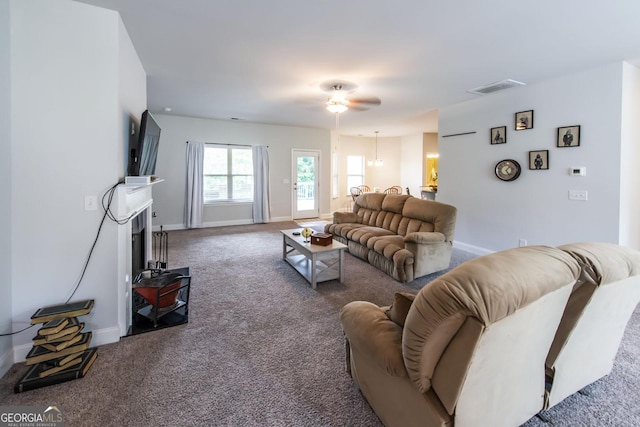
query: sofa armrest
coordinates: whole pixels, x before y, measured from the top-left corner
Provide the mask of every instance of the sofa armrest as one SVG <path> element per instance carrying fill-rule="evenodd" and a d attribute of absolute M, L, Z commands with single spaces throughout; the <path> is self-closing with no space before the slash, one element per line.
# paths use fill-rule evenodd
<path fill-rule="evenodd" d="M 408 377 L 402 354 L 402 328 L 389 319 L 383 308 L 369 302 L 361 301 L 354 301 L 344 306 L 339 314 L 343 330 L 353 351 L 369 357 L 378 366 L 391 375 L 398 377 Z"/>
<path fill-rule="evenodd" d="M 443 233 L 435 232 L 414 232 L 407 234 L 404 238 L 404 243 L 428 244 L 439 243 L 445 242 L 445 236 Z"/>
<path fill-rule="evenodd" d="M 453 247 L 451 241 L 446 241 L 445 234 L 438 232 L 413 232 L 406 235 L 404 239 L 405 249 L 412 253 L 414 257 L 413 274 L 414 278 L 421 277 L 427 274 L 446 269 L 450 266 L 451 258 Z"/>
<path fill-rule="evenodd" d="M 345 223 L 356 223 L 357 221 L 357 216 L 355 213 L 351 212 L 334 212 L 333 217 L 333 222 L 334 224 Z"/>

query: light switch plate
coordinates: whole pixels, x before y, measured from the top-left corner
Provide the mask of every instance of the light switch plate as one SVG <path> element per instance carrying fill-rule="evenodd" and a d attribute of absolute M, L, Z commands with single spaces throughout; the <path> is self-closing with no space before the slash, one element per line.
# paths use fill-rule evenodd
<path fill-rule="evenodd" d="M 587 190 L 569 190 L 569 194 L 568 196 L 570 200 L 585 201 L 589 200 L 588 199 L 588 194 Z"/>

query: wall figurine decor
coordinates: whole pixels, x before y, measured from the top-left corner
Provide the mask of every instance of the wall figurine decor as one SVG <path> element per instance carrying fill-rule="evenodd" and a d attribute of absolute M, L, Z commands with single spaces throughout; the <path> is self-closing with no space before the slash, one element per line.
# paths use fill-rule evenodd
<path fill-rule="evenodd" d="M 529 151 L 529 170 L 545 170 L 549 169 L 549 150 L 537 150 L 535 151 Z"/>
<path fill-rule="evenodd" d="M 557 138 L 557 147 L 576 147 L 580 146 L 580 125 L 574 125 L 572 126 L 558 127 Z"/>
<path fill-rule="evenodd" d="M 533 128 L 533 110 L 529 110 L 527 111 L 517 112 L 515 115 L 515 130 L 524 130 Z"/>
<path fill-rule="evenodd" d="M 490 133 L 490 142 L 492 145 L 497 144 L 503 144 L 507 142 L 507 134 L 506 136 L 507 127 L 505 126 L 500 126 L 502 127 L 497 127 L 491 128 Z"/>

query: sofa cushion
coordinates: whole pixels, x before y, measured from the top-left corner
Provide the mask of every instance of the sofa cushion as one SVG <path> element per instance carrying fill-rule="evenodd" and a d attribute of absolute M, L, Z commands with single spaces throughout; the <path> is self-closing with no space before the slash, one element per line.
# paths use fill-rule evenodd
<path fill-rule="evenodd" d="M 385 236 L 376 236 L 369 239 L 367 243 L 367 247 L 371 250 L 382 255 L 387 259 L 392 260 L 395 254 L 395 253 L 403 249 L 404 249 L 404 242 L 402 236 L 394 235 L 389 235 Z"/>
<path fill-rule="evenodd" d="M 400 195 L 388 194 L 384 199 L 381 206 L 381 210 L 382 210 L 399 214 L 402 214 L 404 206 L 407 199 L 411 197 L 410 195 Z"/>
<path fill-rule="evenodd" d="M 366 193 L 359 196 L 356 200 L 354 206 L 354 212 L 357 213 L 361 208 L 378 211 L 382 209 L 382 203 L 385 197 L 385 193 Z"/>
<path fill-rule="evenodd" d="M 413 302 L 416 296 L 413 294 L 402 292 L 396 292 L 394 298 L 392 305 L 386 311 L 388 318 L 394 322 L 402 327 L 404 327 L 406 317 Z"/>
<path fill-rule="evenodd" d="M 384 249 L 387 245 L 392 244 L 400 248 L 404 248 L 404 240 L 402 236 L 397 235 L 393 234 L 387 235 L 381 235 L 375 236 L 367 240 L 367 247 L 372 250 L 374 250 L 379 253 L 383 253 Z"/>
<path fill-rule="evenodd" d="M 325 232 L 327 232 L 344 238 L 348 238 L 349 233 L 356 228 L 365 227 L 365 224 L 351 223 L 341 223 L 337 224 L 328 224 L 325 228 Z"/>
<path fill-rule="evenodd" d="M 590 280 L 599 285 L 610 283 L 640 274 L 640 252 L 621 246 L 609 243 L 593 242 L 583 242 L 559 246 L 558 248 L 568 253 L 576 259 L 586 270 L 584 274 L 588 274 L 590 278 L 583 277 L 584 280 Z"/>
<path fill-rule="evenodd" d="M 392 231 L 377 227 L 365 226 L 355 228 L 346 234 L 348 239 L 361 244 L 367 247 L 367 243 L 371 238 L 383 236 L 393 236 L 395 235 Z"/>

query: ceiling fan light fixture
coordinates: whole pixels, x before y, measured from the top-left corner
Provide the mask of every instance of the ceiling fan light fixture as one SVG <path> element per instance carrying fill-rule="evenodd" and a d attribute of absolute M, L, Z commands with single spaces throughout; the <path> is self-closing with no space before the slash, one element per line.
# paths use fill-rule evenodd
<path fill-rule="evenodd" d="M 326 107 L 328 111 L 332 112 L 337 114 L 342 113 L 348 110 L 348 103 L 350 102 L 345 99 L 340 100 L 338 99 L 329 99 L 326 103 Z"/>

